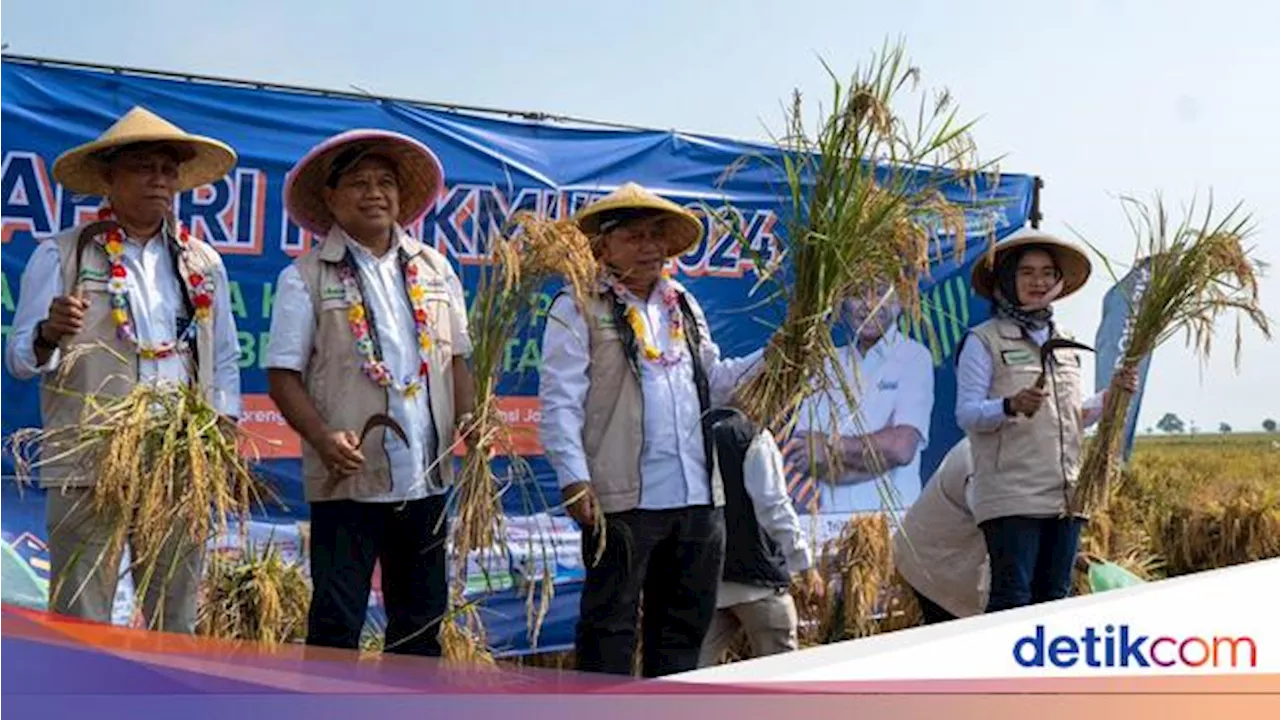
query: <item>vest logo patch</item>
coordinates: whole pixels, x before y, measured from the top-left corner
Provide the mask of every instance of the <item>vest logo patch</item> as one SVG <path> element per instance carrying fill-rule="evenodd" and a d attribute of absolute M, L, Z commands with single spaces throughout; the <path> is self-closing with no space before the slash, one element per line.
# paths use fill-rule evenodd
<path fill-rule="evenodd" d="M 91 268 L 81 268 L 78 275 L 77 280 L 87 280 L 109 281 L 109 271 L 98 271 Z"/>
<path fill-rule="evenodd" d="M 1006 365 L 1018 365 L 1033 364 L 1037 359 L 1035 354 L 1029 350 L 1025 349 L 1014 349 L 1001 351 L 1001 356 L 1002 362 Z"/>
<path fill-rule="evenodd" d="M 597 316 L 597 321 L 602 329 L 616 329 L 614 318 L 609 314 L 602 314 Z"/>
<path fill-rule="evenodd" d="M 323 287 L 321 291 L 321 299 L 324 300 L 341 299 L 345 298 L 345 289 L 341 286 L 331 286 L 329 287 Z"/>

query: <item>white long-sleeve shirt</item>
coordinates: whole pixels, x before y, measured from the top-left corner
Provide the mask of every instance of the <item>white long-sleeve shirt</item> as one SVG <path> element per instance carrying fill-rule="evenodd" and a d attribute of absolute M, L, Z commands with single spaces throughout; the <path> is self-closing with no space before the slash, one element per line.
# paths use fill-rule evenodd
<path fill-rule="evenodd" d="M 813 555 L 800 520 L 795 510 L 787 489 L 783 456 L 772 434 L 765 429 L 754 437 L 743 460 L 743 485 L 752 503 L 755 517 L 761 529 L 777 544 L 785 559 L 787 572 L 794 575 L 810 568 L 813 563 Z M 722 580 L 717 593 L 717 608 L 723 608 L 754 601 L 773 594 L 773 589 Z"/>
<path fill-rule="evenodd" d="M 382 257 L 377 257 L 335 225 L 331 232 L 344 241 L 355 259 L 364 295 L 363 300 L 374 318 L 382 358 L 395 378 L 418 375 L 420 360 L 415 319 L 406 293 L 398 252 L 403 235 Z M 394 433 L 384 433 L 384 446 L 389 458 L 393 488 L 388 492 L 360 500 L 368 502 L 401 502 L 444 493 L 448 489 L 428 481 L 428 469 L 436 458 L 436 432 L 429 408 L 429 390 L 407 399 L 402 391 L 388 391 L 388 414 L 402 426 L 410 440 L 408 446 Z M 296 267 L 291 264 L 280 273 L 271 324 L 271 340 L 265 359 L 265 366 L 304 373 L 314 347 L 316 323 L 311 297 Z M 450 297 L 450 317 L 454 355 L 469 355 L 472 350 L 467 322 L 465 301 L 460 281 L 450 265 L 446 263 L 447 275 L 444 279 Z M 326 348 L 327 352 L 358 352 L 353 345 L 345 348 Z"/>
<path fill-rule="evenodd" d="M 158 235 L 143 242 L 126 236 L 123 259 L 132 324 L 139 343 L 154 345 L 176 341 L 177 314 L 186 314 L 182 287 L 167 243 Z M 22 276 L 11 336 L 6 346 L 5 360 L 8 370 L 14 377 L 24 380 L 55 371 L 61 359 L 61 351 L 55 350 L 44 365 L 38 365 L 33 343 L 37 324 L 47 318 L 52 300 L 66 293 L 57 243 L 50 239 L 40 243 L 30 258 Z M 225 415 L 239 418 L 242 406 L 239 367 L 240 349 L 235 322 L 231 307 L 228 275 L 218 255 L 214 268 L 213 335 L 214 387 L 210 402 L 217 411 Z M 189 382 L 187 359 L 178 353 L 168 357 L 149 360 L 138 358 L 139 382 Z"/>
<path fill-rule="evenodd" d="M 1003 409 L 1003 398 L 988 397 L 994 376 L 993 360 L 985 345 L 980 341 L 970 337 L 964 344 L 957 361 L 957 398 L 955 411 L 957 424 L 966 432 L 983 432 L 997 430 L 1006 419 Z M 1104 392 L 1099 392 L 1084 400 L 1082 407 L 1084 414 L 1083 426 L 1088 427 L 1097 422 L 1101 415 Z M 1049 338 L 1048 327 L 1029 332 L 1030 338 L 1038 345 L 1043 345 Z"/>
<path fill-rule="evenodd" d="M 668 368 L 640 358 L 641 388 L 644 401 L 643 443 L 641 457 L 641 509 L 656 510 L 711 504 L 711 499 L 700 418 L 701 414 L 690 358 L 686 352 L 681 362 Z M 583 440 L 590 354 L 587 323 L 568 294 L 559 296 L 550 309 L 543 336 L 539 391 L 541 407 L 540 435 L 545 454 L 555 470 L 561 487 L 591 480 Z M 700 359 L 707 376 L 712 406 L 723 405 L 735 389 L 757 365 L 762 350 L 740 359 L 721 359 L 719 347 L 712 341 L 703 312 L 691 293 L 685 293 L 701 332 Z M 649 342 L 663 352 L 671 346 L 667 319 L 660 292 L 655 291 L 645 303 L 627 296 L 624 301 L 644 314 Z"/>
<path fill-rule="evenodd" d="M 826 433 L 833 428 L 842 436 L 859 436 L 873 433 L 891 426 L 909 426 L 916 430 L 918 440 L 911 462 L 885 472 L 881 479 L 894 487 L 895 502 L 892 511 L 903 511 L 920 495 L 922 486 L 919 469 L 922 452 L 927 448 L 934 400 L 934 370 L 932 356 L 927 347 L 892 327 L 863 355 L 853 343 L 840 347 L 827 371 L 834 390 L 808 397 L 798 413 L 796 430 Z M 844 483 L 819 482 L 821 511 L 825 514 L 846 515 L 850 513 L 879 511 L 885 504 L 876 481 Z M 841 377 L 854 390 L 857 406 L 851 406 L 848 397 L 840 388 Z"/>

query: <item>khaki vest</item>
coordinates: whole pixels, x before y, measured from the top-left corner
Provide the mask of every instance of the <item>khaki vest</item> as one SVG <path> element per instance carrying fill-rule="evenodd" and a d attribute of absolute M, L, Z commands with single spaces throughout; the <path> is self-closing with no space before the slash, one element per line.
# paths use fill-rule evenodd
<path fill-rule="evenodd" d="M 136 348 L 117 337 L 108 288 L 111 264 L 100 242 L 90 241 L 76 259 L 76 250 L 84 224 L 65 231 L 45 241 L 57 243 L 64 293 L 82 292 L 89 301 L 83 332 L 62 339 L 60 366 L 41 378 L 41 410 L 44 428 L 49 429 L 99 422 L 87 408 L 83 398 L 90 393 L 103 400 L 122 397 L 130 392 L 138 381 L 139 361 Z M 89 487 L 97 480 L 90 456 L 80 452 L 40 467 L 41 487 Z M 195 367 L 190 354 L 186 356 L 188 371 L 209 400 L 215 374 L 213 359 L 214 343 L 213 320 L 198 324 L 195 339 Z M 208 275 L 214 272 L 218 263 L 216 251 L 202 241 L 192 238 L 185 251 L 177 254 L 176 274 L 189 299 L 192 293 L 187 279 L 193 271 Z M 78 346 L 93 346 L 100 343 L 112 351 L 95 350 L 82 355 L 69 366 L 65 365 L 66 354 Z M 61 455 L 61 443 L 49 442 L 42 450 L 42 455 L 52 458 Z M 188 317 L 187 307 L 171 309 L 175 314 Z M 165 236 L 170 243 L 177 243 L 166 225 Z"/>
<path fill-rule="evenodd" d="M 995 431 L 969 433 L 975 465 L 973 510 L 977 522 L 1008 516 L 1056 517 L 1065 513 L 1067 494 L 1077 483 L 1082 445 L 1082 377 L 1079 351 L 1064 349 L 1055 351 L 1055 361 L 1050 364 L 1045 387 L 1049 395 L 1034 416 L 1006 418 Z M 996 318 L 983 323 L 972 330 L 973 337 L 982 342 L 992 358 L 993 376 L 989 398 L 1009 397 L 1034 384 L 1041 370 L 1038 346 L 1011 321 Z"/>
<path fill-rule="evenodd" d="M 329 427 L 360 432 L 371 415 L 388 413 L 388 390 L 373 383 L 363 373 L 348 320 L 348 307 L 339 269 L 348 250 L 342 234 L 331 233 L 318 248 L 294 262 L 310 294 L 316 322 L 312 353 L 303 377 L 310 399 Z M 450 314 L 451 297 L 445 284 L 443 267 L 447 260 L 439 253 L 407 235 L 402 235 L 402 264 L 417 264 L 419 274 L 426 279 L 426 300 L 434 337 L 428 372 L 429 408 L 437 435 L 436 447 L 441 457 L 433 469 L 445 485 L 453 483 L 452 449 L 455 429 L 452 369 L 453 341 Z M 365 460 L 361 473 L 332 481 L 318 453 L 303 439 L 302 462 L 307 502 L 365 498 L 385 493 L 392 488 L 390 462 L 384 447 L 384 428 L 380 426 L 371 431 L 360 448 Z"/>
<path fill-rule="evenodd" d="M 966 617 L 983 613 L 986 606 L 980 586 L 987 553 L 984 537 L 977 525 L 966 498 L 966 489 L 973 467 L 969 442 L 963 439 L 947 455 L 918 498 L 903 517 L 901 529 L 894 536 L 893 557 L 898 570 L 911 586 L 956 617 Z"/>
<path fill-rule="evenodd" d="M 636 356 L 626 348 L 635 341 L 628 325 L 622 320 L 621 309 L 615 310 L 612 296 L 606 294 L 590 298 L 585 309 L 589 340 L 588 388 L 583 440 L 591 483 L 603 513 L 610 514 L 628 511 L 639 506 L 641 498 L 641 465 L 644 401 Z M 697 349 L 700 337 L 690 312 L 685 311 L 686 336 L 694 365 L 695 385 L 705 382 Z M 723 487 L 718 476 L 709 477 L 714 506 L 721 507 L 724 503 Z M 707 472 L 712 476 L 713 460 L 710 455 L 709 434 L 704 422 L 704 449 L 708 451 Z"/>

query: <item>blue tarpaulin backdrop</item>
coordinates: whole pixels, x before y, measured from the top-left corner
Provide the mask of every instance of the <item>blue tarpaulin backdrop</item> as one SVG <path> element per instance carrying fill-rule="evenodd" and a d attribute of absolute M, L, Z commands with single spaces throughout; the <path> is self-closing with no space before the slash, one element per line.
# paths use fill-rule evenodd
<path fill-rule="evenodd" d="M 182 194 L 178 202 L 180 219 L 223 252 L 230 275 L 242 348 L 243 388 L 249 407 L 261 409 L 267 383 L 260 364 L 268 337 L 271 291 L 280 270 L 311 243 L 283 214 L 283 180 L 291 164 L 322 138 L 356 127 L 386 128 L 415 136 L 433 148 L 443 163 L 448 191 L 412 231 L 432 242 L 455 263 L 468 290 L 475 284 L 475 264 L 486 254 L 485 239 L 519 208 L 562 217 L 627 181 L 637 181 L 693 208 L 733 203 L 752 246 L 770 257 L 771 239 L 784 231 L 777 200 L 780 178 L 766 163 L 751 163 L 721 183 L 726 168 L 746 155 L 771 152 L 770 148 L 712 136 L 508 120 L 399 101 L 226 85 L 6 60 L 3 64 L 3 317 L 6 342 L 24 265 L 39 238 L 84 220 L 100 200 L 66 193 L 49 175 L 54 158 L 69 147 L 92 139 L 134 105 L 144 106 L 191 132 L 220 138 L 239 152 L 239 166 L 219 183 Z M 729 357 L 760 348 L 784 309 L 777 303 L 755 308 L 761 298 L 748 296 L 757 279 L 751 262 L 726 231 L 718 231 L 678 261 L 680 278 L 702 302 L 715 340 Z M 986 243 L 972 240 L 964 262 L 940 261 L 926 284 L 925 322 L 912 327 L 913 335 L 934 350 L 936 397 L 930 443 L 920 470 L 926 479 L 960 434 L 953 421 L 954 383 L 952 356 L 964 329 L 986 318 L 987 308 L 969 290 L 968 271 Z M 1026 224 L 1031 211 L 1035 179 L 1025 175 L 1004 175 L 978 187 L 978 202 L 964 186 L 949 187 L 948 197 L 970 207 L 970 228 L 993 227 L 1000 237 Z M 558 557 L 557 601 L 538 644 L 545 648 L 570 646 L 577 604 L 576 557 Z M 44 531 L 38 492 L 19 501 L 6 479 L 2 530 L 7 543 L 39 548 Z M 536 397 L 540 323 L 535 322 L 527 336 L 512 344 L 501 392 L 510 397 Z M 495 645 L 516 652 L 527 649 L 523 607 L 513 592 L 492 598 L 489 628 Z M 40 424 L 37 384 L 4 374 L 3 434 Z M 264 468 L 290 501 L 290 509 L 269 520 L 285 523 L 306 519 L 296 458 L 266 460 Z M 550 468 L 540 457 L 531 457 L 537 483 L 549 503 L 559 502 Z M 528 514 L 531 508 L 513 492 L 507 510 L 514 515 Z M 34 568 L 48 570 L 36 551 L 26 551 Z M 5 475 L 13 467 L 6 454 Z"/>

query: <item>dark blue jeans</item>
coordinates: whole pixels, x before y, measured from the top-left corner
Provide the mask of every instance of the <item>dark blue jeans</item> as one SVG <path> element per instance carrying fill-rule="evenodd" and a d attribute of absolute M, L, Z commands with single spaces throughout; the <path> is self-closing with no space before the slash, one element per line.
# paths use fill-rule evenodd
<path fill-rule="evenodd" d="M 987 613 L 1064 598 L 1070 594 L 1072 571 L 1083 521 L 1075 518 L 1010 516 L 989 520 L 979 525 L 984 534 L 990 560 L 991 579 Z"/>

